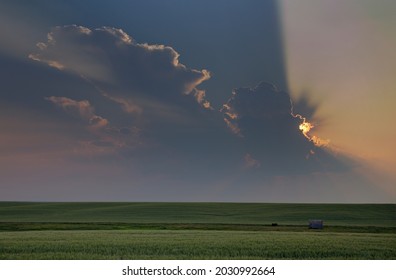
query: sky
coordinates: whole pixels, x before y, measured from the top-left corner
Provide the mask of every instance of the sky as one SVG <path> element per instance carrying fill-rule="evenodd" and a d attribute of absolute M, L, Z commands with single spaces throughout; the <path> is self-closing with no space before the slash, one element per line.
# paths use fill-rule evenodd
<path fill-rule="evenodd" d="M 392 32 L 396 26 L 394 1 L 378 0 L 375 5 L 368 1 L 261 0 L 171 1 L 152 0 L 138 1 L 119 0 L 115 1 L 17 1 L 0 0 L 0 200 L 15 201 L 197 201 L 347 203 L 396 203 L 396 183 L 396 128 L 391 124 L 396 115 L 395 55 L 396 40 Z"/>

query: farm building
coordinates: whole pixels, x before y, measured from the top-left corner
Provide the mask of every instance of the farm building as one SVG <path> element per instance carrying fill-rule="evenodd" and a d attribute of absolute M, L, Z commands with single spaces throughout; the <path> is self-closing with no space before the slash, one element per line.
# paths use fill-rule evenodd
<path fill-rule="evenodd" d="M 323 229 L 323 220 L 309 220 L 309 229 Z"/>

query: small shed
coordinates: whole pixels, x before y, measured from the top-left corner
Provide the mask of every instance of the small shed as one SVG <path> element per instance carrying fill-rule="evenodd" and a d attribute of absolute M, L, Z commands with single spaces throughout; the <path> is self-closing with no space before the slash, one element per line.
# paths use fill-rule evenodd
<path fill-rule="evenodd" d="M 309 229 L 323 229 L 323 220 L 309 220 Z"/>

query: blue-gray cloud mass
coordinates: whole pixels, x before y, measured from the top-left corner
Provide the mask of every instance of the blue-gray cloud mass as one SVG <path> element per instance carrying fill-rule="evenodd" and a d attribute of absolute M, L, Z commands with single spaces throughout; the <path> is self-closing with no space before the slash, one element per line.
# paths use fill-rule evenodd
<path fill-rule="evenodd" d="M 34 8 L 9 1 L 1 2 L 0 22 L 8 23 L 0 28 L 0 34 L 8 41 L 0 44 L 0 116 L 3 132 L 2 146 L 6 148 L 0 156 L 1 195 L 4 200 L 49 200 L 204 201 L 270 201 L 274 202 L 307 201 L 339 201 L 351 199 L 360 189 L 365 194 L 353 199 L 360 201 L 374 197 L 367 182 L 355 176 L 353 162 L 311 142 L 299 130 L 301 119 L 292 114 L 293 104 L 287 91 L 277 5 L 275 1 L 199 1 L 195 2 L 150 0 L 110 2 L 102 1 L 39 2 Z M 313 116 L 318 105 L 313 106 L 303 99 L 295 107 L 308 117 Z M 343 190 L 345 185 L 355 185 L 354 192 Z M 14 35 L 31 33 L 23 41 Z M 83 11 L 90 11 L 90 17 L 83 16 Z M 23 16 L 29 14 L 30 24 Z M 66 9 L 74 13 L 60 13 Z M 94 2 L 98 9 L 91 9 Z"/>

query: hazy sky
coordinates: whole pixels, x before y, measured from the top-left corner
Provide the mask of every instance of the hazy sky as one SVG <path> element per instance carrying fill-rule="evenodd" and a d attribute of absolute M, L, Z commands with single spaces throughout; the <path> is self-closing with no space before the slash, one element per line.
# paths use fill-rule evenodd
<path fill-rule="evenodd" d="M 166 1 L 156 0 L 134 1 L 15 1 L 0 0 L 0 200 L 71 201 L 231 201 L 284 202 L 395 202 L 396 134 L 392 121 L 396 116 L 393 107 L 396 103 L 395 56 L 396 39 L 393 35 L 396 23 L 392 16 L 396 9 L 392 1 L 378 1 L 375 6 L 368 1 L 278 1 L 244 0 Z"/>

